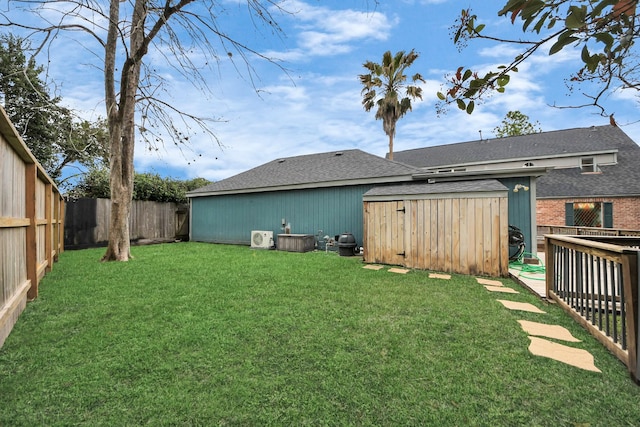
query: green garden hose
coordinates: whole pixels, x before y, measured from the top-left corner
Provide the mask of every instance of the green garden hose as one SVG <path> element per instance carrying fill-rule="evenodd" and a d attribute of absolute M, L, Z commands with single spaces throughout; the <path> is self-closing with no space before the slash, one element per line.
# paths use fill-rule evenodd
<path fill-rule="evenodd" d="M 509 263 L 509 268 L 515 270 L 519 271 L 518 276 L 524 278 L 532 280 L 545 280 L 545 275 L 546 271 L 545 267 L 542 263 L 541 259 L 531 253 L 523 252 L 517 259 Z M 528 264 L 523 262 L 523 258 L 525 258 L 525 256 L 531 258 L 536 258 L 539 263 L 538 265 L 534 264 Z M 544 275 L 541 277 L 533 277 L 526 274 L 533 274 Z"/>

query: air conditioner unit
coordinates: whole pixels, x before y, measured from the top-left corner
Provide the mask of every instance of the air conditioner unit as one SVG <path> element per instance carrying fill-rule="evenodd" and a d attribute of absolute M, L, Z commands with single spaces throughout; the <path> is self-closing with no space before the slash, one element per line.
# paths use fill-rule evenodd
<path fill-rule="evenodd" d="M 259 231 L 251 231 L 251 248 L 270 249 L 273 245 L 273 231 Z"/>

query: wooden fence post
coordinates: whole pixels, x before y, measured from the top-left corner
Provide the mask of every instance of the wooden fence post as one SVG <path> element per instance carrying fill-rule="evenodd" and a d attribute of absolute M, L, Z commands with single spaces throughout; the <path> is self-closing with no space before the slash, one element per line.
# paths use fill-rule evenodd
<path fill-rule="evenodd" d="M 554 247 L 549 236 L 545 236 L 545 243 L 544 247 L 545 261 L 546 264 L 545 269 L 545 286 L 546 290 L 545 294 L 548 299 L 553 288 L 555 273 L 555 260 Z"/>
<path fill-rule="evenodd" d="M 26 230 L 26 262 L 27 280 L 29 280 L 31 285 L 27 295 L 27 300 L 32 300 L 36 298 L 38 294 L 38 272 L 37 230 L 36 199 L 37 165 L 35 163 L 25 164 L 25 217 L 29 219 L 29 224 Z"/>
<path fill-rule="evenodd" d="M 45 218 L 46 222 L 45 227 L 45 240 L 44 245 L 47 264 L 46 271 L 50 271 L 53 267 L 53 208 L 52 203 L 53 191 L 53 187 L 51 183 L 47 183 L 45 186 Z"/>
<path fill-rule="evenodd" d="M 623 280 L 626 309 L 626 319 L 628 350 L 628 368 L 633 380 L 640 383 L 640 373 L 638 370 L 640 354 L 639 326 L 640 320 L 639 303 L 638 298 L 640 283 L 639 271 L 640 261 L 640 251 L 636 250 L 626 251 L 622 254 Z"/>

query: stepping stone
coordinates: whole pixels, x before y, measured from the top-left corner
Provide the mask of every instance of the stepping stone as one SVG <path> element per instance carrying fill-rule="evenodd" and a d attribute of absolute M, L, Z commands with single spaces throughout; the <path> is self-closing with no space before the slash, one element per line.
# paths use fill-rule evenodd
<path fill-rule="evenodd" d="M 519 292 L 513 289 L 507 287 L 501 286 L 494 286 L 484 285 L 485 289 L 491 292 L 499 292 L 504 293 L 519 294 Z"/>
<path fill-rule="evenodd" d="M 529 335 L 540 336 L 548 338 L 552 338 L 569 342 L 581 342 L 580 340 L 572 336 L 572 334 L 564 327 L 556 325 L 551 325 L 523 320 L 519 320 L 519 322 L 525 332 L 527 332 Z"/>
<path fill-rule="evenodd" d="M 430 273 L 428 277 L 431 278 L 447 280 L 450 280 L 451 276 L 447 274 Z"/>
<path fill-rule="evenodd" d="M 384 268 L 383 266 L 379 265 L 366 265 L 362 268 L 366 269 L 373 270 L 377 271 Z"/>
<path fill-rule="evenodd" d="M 492 286 L 503 286 L 503 283 L 499 281 L 495 280 L 485 279 L 480 278 L 476 278 L 477 282 L 480 284 Z"/>
<path fill-rule="evenodd" d="M 582 349 L 578 349 L 546 340 L 538 337 L 529 336 L 531 343 L 528 350 L 535 355 L 549 358 L 585 370 L 602 373 L 595 365 L 593 355 L 587 351 Z"/>
<path fill-rule="evenodd" d="M 535 306 L 531 304 L 504 300 L 496 300 L 503 304 L 507 308 L 511 310 L 517 310 L 544 314 L 546 313 Z"/>
<path fill-rule="evenodd" d="M 406 274 L 410 271 L 408 269 L 392 268 L 388 270 L 390 272 L 400 274 Z"/>

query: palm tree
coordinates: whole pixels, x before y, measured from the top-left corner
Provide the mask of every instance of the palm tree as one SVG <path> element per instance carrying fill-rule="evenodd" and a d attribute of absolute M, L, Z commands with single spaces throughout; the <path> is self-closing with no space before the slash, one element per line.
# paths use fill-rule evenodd
<path fill-rule="evenodd" d="M 389 138 L 389 159 L 393 161 L 393 143 L 397 121 L 412 109 L 411 100 L 422 99 L 422 89 L 418 86 L 405 84 L 407 77 L 404 73 L 407 68 L 411 66 L 418 56 L 413 49 L 407 54 L 403 51 L 398 52 L 393 57 L 390 51 L 384 52 L 381 65 L 368 60 L 363 65 L 370 73 L 359 75 L 360 80 L 364 87 L 362 90 L 364 110 L 369 111 L 377 105 L 375 118 L 383 120 L 383 130 Z M 420 74 L 416 74 L 411 78 L 414 84 L 418 81 L 426 82 Z M 401 99 L 400 91 L 404 89 L 407 96 Z M 375 90 L 379 88 L 380 94 Z"/>

